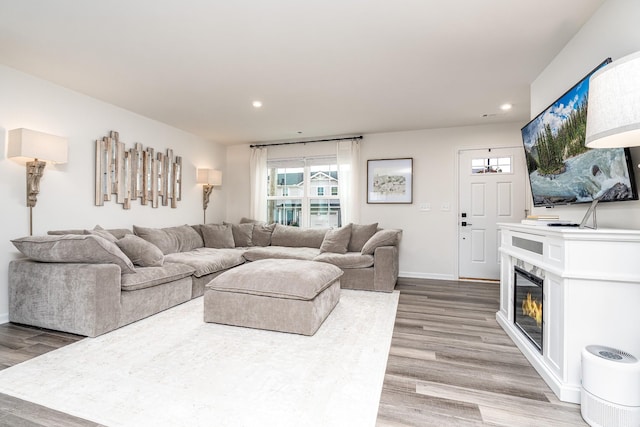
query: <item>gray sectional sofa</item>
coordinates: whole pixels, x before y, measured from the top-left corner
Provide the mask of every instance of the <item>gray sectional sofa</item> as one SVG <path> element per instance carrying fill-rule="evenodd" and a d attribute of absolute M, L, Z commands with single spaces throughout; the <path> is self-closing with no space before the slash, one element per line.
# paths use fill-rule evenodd
<path fill-rule="evenodd" d="M 220 274 L 246 262 L 275 258 L 308 260 L 333 264 L 341 268 L 344 273 L 340 280 L 342 288 L 389 292 L 394 289 L 398 274 L 400 230 L 379 229 L 376 224 L 361 225 L 352 224 L 336 229 L 305 229 L 277 224 L 266 224 L 244 219 L 238 224 L 211 224 L 162 228 L 148 228 L 136 226 L 132 229 L 104 230 L 99 227 L 93 230 L 69 230 L 49 232 L 48 236 L 35 236 L 12 240 L 13 244 L 27 257 L 11 261 L 9 268 L 9 320 L 13 322 L 94 337 L 202 295 L 206 284 Z"/>

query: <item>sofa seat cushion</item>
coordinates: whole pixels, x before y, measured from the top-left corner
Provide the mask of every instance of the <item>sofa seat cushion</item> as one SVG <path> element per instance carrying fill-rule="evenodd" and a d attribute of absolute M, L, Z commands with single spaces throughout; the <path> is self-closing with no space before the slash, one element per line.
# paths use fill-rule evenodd
<path fill-rule="evenodd" d="M 374 255 L 363 255 L 359 252 L 349 252 L 342 254 L 328 252 L 324 252 L 315 257 L 313 261 L 323 262 L 335 265 L 343 269 L 352 269 L 373 267 L 374 263 Z"/>
<path fill-rule="evenodd" d="M 133 291 L 152 287 L 181 279 L 193 275 L 194 268 L 185 264 L 166 262 L 160 267 L 138 267 L 136 270 L 137 274 L 122 275 L 121 285 L 122 291 Z"/>
<path fill-rule="evenodd" d="M 266 259 L 281 259 L 312 260 L 320 254 L 320 248 L 298 247 L 274 246 L 270 246 L 268 247 L 252 247 L 244 252 L 244 258 L 248 261 L 256 261 Z"/>
<path fill-rule="evenodd" d="M 200 277 L 236 266 L 244 263 L 245 259 L 243 256 L 244 250 L 231 248 L 222 249 L 210 248 L 199 248 L 188 252 L 174 253 L 165 256 L 165 262 L 175 262 L 189 265 L 195 269 L 194 276 Z"/>
<path fill-rule="evenodd" d="M 272 259 L 258 261 L 249 263 L 221 274 L 214 279 L 207 285 L 207 289 L 222 292 L 227 292 L 296 300 L 311 300 L 339 279 L 343 274 L 342 270 L 333 265 L 311 261 L 297 260 Z"/>

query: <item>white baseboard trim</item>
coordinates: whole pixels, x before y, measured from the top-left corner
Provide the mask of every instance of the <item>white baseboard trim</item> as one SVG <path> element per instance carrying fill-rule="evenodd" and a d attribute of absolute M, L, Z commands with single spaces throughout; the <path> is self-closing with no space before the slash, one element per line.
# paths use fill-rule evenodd
<path fill-rule="evenodd" d="M 408 278 L 430 279 L 437 280 L 456 280 L 456 277 L 452 275 L 438 274 L 425 273 L 417 272 L 413 272 L 399 271 L 399 277 Z"/>
<path fill-rule="evenodd" d="M 10 323 L 9 322 L 9 317 L 8 313 L 3 313 L 1 314 L 0 315 L 0 324 Z"/>

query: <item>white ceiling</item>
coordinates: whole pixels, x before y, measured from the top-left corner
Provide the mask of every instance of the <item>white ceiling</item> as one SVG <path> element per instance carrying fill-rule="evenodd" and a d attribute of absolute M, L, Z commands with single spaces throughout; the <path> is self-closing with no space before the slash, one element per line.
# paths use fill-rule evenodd
<path fill-rule="evenodd" d="M 226 144 L 471 125 L 511 121 L 526 123 L 529 117 L 529 85 L 605 0 L 119 0 L 97 1 L 75 0 L 0 0 L 0 62 L 6 65 L 220 143 Z M 508 101 L 515 107 L 507 114 L 498 107 Z M 261 109 L 252 108 L 252 101 L 258 99 L 265 103 Z"/>

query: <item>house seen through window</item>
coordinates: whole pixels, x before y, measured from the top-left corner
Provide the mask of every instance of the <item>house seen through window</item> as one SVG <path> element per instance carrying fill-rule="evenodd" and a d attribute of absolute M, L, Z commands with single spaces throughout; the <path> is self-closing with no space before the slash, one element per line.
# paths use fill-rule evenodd
<path fill-rule="evenodd" d="M 341 227 L 337 164 L 335 157 L 275 160 L 268 161 L 267 221 L 286 225 L 315 228 Z"/>

